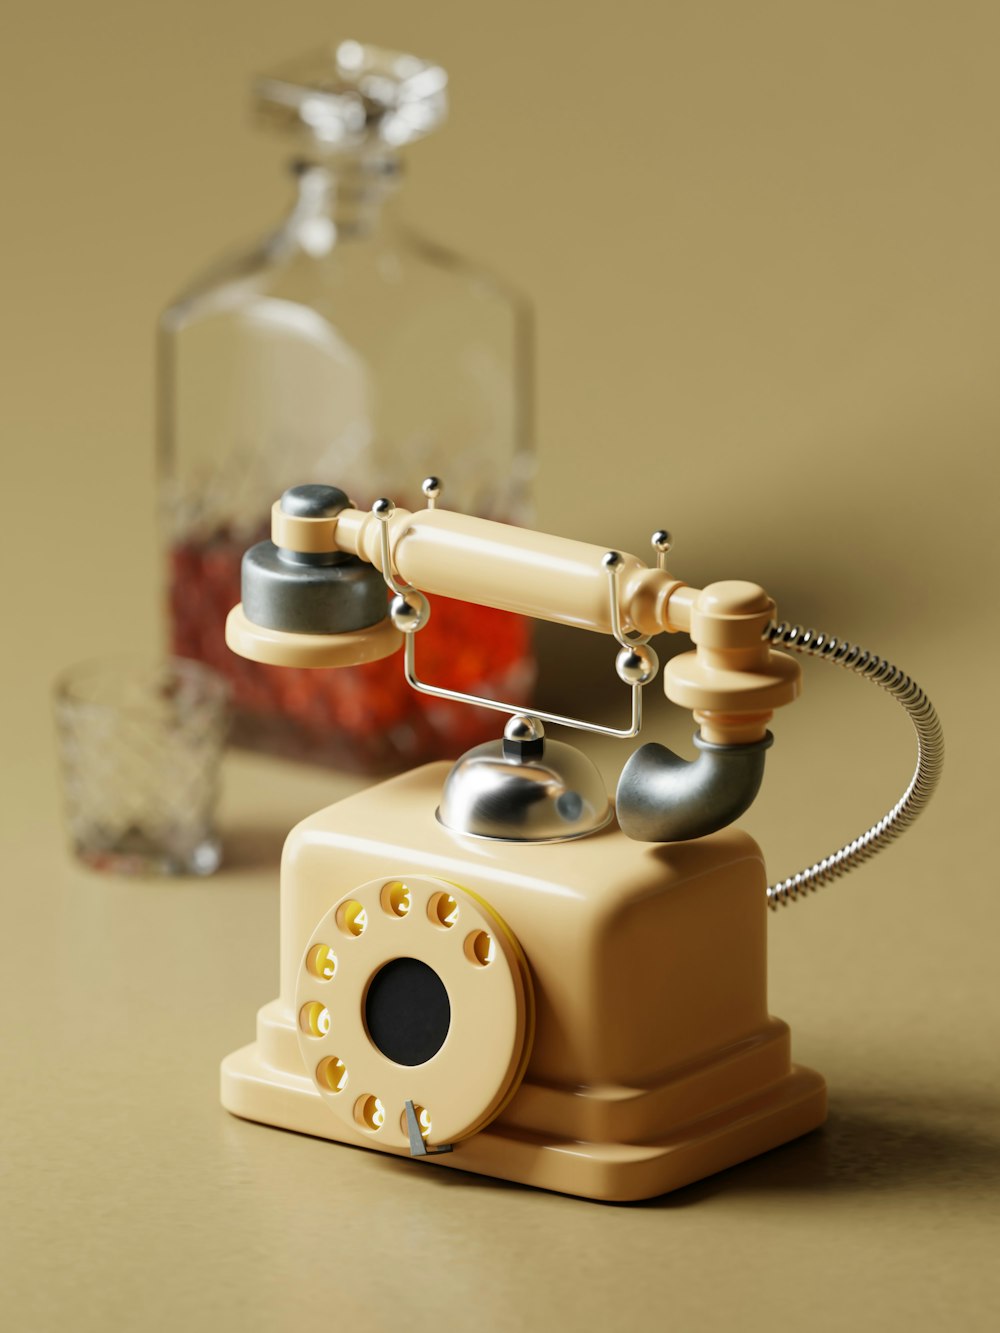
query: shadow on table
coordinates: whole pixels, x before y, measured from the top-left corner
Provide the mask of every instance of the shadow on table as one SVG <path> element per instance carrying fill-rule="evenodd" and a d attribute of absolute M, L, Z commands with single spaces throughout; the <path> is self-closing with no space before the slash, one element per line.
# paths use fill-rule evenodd
<path fill-rule="evenodd" d="M 272 867 L 277 874 L 284 842 L 290 830 L 287 824 L 270 826 L 262 825 L 227 824 L 222 830 L 223 846 L 223 867 L 225 871 L 256 870 Z"/>
<path fill-rule="evenodd" d="M 976 1106 L 965 1100 L 898 1099 L 865 1095 L 854 1098 L 841 1092 L 824 1127 L 793 1142 L 686 1187 L 658 1197 L 611 1207 L 666 1209 L 694 1206 L 714 1197 L 737 1199 L 756 1195 L 837 1197 L 915 1193 L 925 1198 L 950 1196 L 968 1203 L 995 1198 L 1000 1181 L 1000 1138 L 990 1136 L 980 1127 L 985 1123 L 998 1123 L 998 1105 L 985 1099 Z M 428 1173 L 429 1188 L 462 1189 L 530 1190 L 527 1186 L 450 1170 Z M 405 1170 L 405 1164 L 388 1157 L 386 1170 Z"/>
<path fill-rule="evenodd" d="M 688 1206 L 720 1193 L 735 1196 L 764 1193 L 835 1195 L 918 1192 L 924 1196 L 961 1196 L 967 1200 L 995 1197 L 1000 1182 L 1000 1138 L 988 1134 L 981 1126 L 1000 1123 L 1000 1104 L 986 1100 L 974 1105 L 967 1100 L 914 1098 L 909 1100 L 858 1094 L 855 1098 L 841 1091 L 830 1110 L 826 1125 L 798 1140 L 679 1191 L 632 1206 L 657 1208 Z"/>

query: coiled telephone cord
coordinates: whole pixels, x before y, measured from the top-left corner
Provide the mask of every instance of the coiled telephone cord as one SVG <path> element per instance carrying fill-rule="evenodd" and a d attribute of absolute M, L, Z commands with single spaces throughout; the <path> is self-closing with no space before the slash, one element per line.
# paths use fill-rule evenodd
<path fill-rule="evenodd" d="M 862 834 L 809 867 L 767 888 L 767 904 L 772 910 L 796 900 L 843 875 L 874 856 L 909 827 L 928 803 L 942 771 L 944 750 L 942 729 L 934 707 L 921 688 L 896 666 L 856 645 L 784 622 L 771 622 L 763 636 L 770 645 L 833 663 L 880 686 L 900 704 L 913 724 L 917 740 L 917 763 L 909 784 L 894 806 Z"/>

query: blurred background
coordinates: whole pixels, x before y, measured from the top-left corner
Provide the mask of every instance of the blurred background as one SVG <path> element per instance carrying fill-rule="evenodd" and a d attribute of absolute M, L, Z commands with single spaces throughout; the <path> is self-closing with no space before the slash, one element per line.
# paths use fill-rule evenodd
<path fill-rule="evenodd" d="M 163 642 L 154 477 L 153 329 L 158 310 L 205 263 L 278 220 L 290 197 L 282 142 L 250 126 L 249 81 L 253 72 L 345 35 L 419 54 L 449 70 L 451 111 L 447 127 L 410 149 L 403 212 L 412 226 L 505 274 L 534 300 L 537 318 L 538 527 L 645 555 L 653 528 L 673 530 L 672 571 L 698 586 L 721 576 L 759 580 L 776 598 L 782 615 L 858 641 L 899 663 L 923 684 L 941 712 L 950 754 L 941 793 L 911 834 L 869 868 L 773 925 L 773 1000 L 834 1086 L 878 1091 L 891 1070 L 949 1107 L 920 1143 L 925 1159 L 976 1137 L 995 1051 L 993 790 L 994 710 L 987 697 L 997 645 L 996 523 L 1000 433 L 1000 9 L 990 0 L 910 0 L 533 3 L 259 0 L 95 1 L 19 9 L 4 42 L 2 302 L 4 384 L 0 412 L 6 527 L 4 732 L 12 797 L 5 812 L 22 834 L 52 840 L 58 811 L 48 695 L 53 672 L 75 658 Z M 859 682 L 807 663 L 804 699 L 777 719 L 768 782 L 747 823 L 781 876 L 852 836 L 896 798 L 911 771 L 909 729 L 888 700 Z M 544 701 L 570 708 L 615 698 L 610 651 L 568 629 L 540 633 Z M 272 885 L 282 831 L 318 802 L 289 765 L 263 794 L 237 783 L 227 798 L 232 828 L 265 828 L 258 867 Z M 659 709 L 655 735 L 686 748 L 691 719 Z M 594 749 L 612 779 L 627 750 Z M 920 1191 L 921 1167 L 914 1161 L 903 1187 Z M 876 1121 L 899 1093 L 885 1083 Z"/>
<path fill-rule="evenodd" d="M 910 669 L 939 703 L 953 748 L 964 744 L 961 708 L 973 700 L 956 667 L 990 647 L 997 620 L 981 591 L 997 573 L 992 530 L 1000 415 L 997 368 L 1000 348 L 1000 95 L 993 65 L 1000 17 L 991 3 L 697 3 L 590 5 L 340 3 L 156 5 L 97 0 L 85 12 L 68 5 L 20 14 L 3 53 L 7 179 L 3 229 L 3 477 L 8 502 L 8 731 L 34 747 L 48 745 L 47 691 L 53 669 L 97 652 L 162 642 L 162 574 L 155 520 L 153 328 L 157 313 L 198 270 L 278 220 L 291 198 L 287 143 L 250 124 L 251 74 L 345 34 L 411 51 L 443 64 L 450 74 L 450 123 L 410 149 L 403 215 L 414 227 L 501 272 L 531 296 L 537 312 L 537 523 L 544 529 L 645 554 L 654 527 L 673 530 L 672 570 L 695 584 L 733 575 L 763 582 L 785 616 L 861 642 Z M 599 640 L 542 629 L 543 698 L 552 705 L 583 680 L 586 694 L 614 690 Z M 893 710 L 875 698 L 870 745 L 863 685 L 834 682 L 840 737 L 864 750 L 862 781 Z M 955 816 L 969 818 L 979 744 L 955 761 L 951 779 L 968 788 Z M 17 786 L 33 799 L 52 795 L 51 773 L 39 764 Z M 780 728 L 817 742 L 807 699 Z M 851 799 L 817 773 L 819 801 Z"/>

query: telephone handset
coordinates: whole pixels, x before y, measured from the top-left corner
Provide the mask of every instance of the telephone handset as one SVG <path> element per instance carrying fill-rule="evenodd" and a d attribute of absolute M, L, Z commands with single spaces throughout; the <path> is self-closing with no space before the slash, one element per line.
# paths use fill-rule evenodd
<path fill-rule="evenodd" d="M 788 1028 L 766 1012 L 765 910 L 793 900 L 865 861 L 912 822 L 931 795 L 942 761 L 941 725 L 924 693 L 896 667 L 845 642 L 775 622 L 775 606 L 761 587 L 737 580 L 693 589 L 666 570 L 669 534 L 654 533 L 655 567 L 627 554 L 442 510 L 439 481 L 428 478 L 425 509 L 411 514 L 381 499 L 366 513 L 334 486 L 306 485 L 288 490 L 272 510 L 272 536 L 244 556 L 242 601 L 226 622 L 229 647 L 252 660 L 293 667 L 353 666 L 403 650 L 405 678 L 415 690 L 508 714 L 502 738 L 473 748 L 453 765 L 434 763 L 369 789 L 307 819 L 289 835 L 282 863 L 281 996 L 259 1015 L 258 1040 L 223 1064 L 223 1103 L 236 1114 L 314 1134 L 595 1198 L 637 1199 L 675 1188 L 815 1128 L 825 1117 L 825 1085 L 818 1074 L 790 1062 Z M 919 739 L 916 772 L 900 800 L 865 834 L 796 875 L 768 887 L 757 844 L 731 827 L 760 788 L 773 711 L 797 697 L 801 669 L 779 648 L 831 661 L 883 686 L 907 710 Z M 614 668 L 632 697 L 629 719 L 619 728 L 462 694 L 420 679 L 416 644 L 430 614 L 429 593 L 610 634 L 619 644 Z M 688 762 L 655 742 L 640 746 L 624 764 L 613 805 L 595 767 L 581 751 L 546 734 L 551 724 L 629 739 L 642 729 L 642 691 L 659 673 L 654 634 L 688 632 L 694 646 L 663 669 L 666 696 L 695 714 L 697 758 Z"/>

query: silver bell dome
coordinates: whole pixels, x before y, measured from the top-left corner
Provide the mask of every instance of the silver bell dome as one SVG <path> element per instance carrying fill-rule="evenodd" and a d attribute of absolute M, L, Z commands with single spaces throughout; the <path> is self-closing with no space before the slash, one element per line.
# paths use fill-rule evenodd
<path fill-rule="evenodd" d="M 503 740 L 488 742 L 472 749 L 458 760 L 446 779 L 437 816 L 442 825 L 456 832 L 481 838 L 519 842 L 552 842 L 578 838 L 606 826 L 614 813 L 599 772 L 590 759 L 570 744 L 545 739 L 541 723 L 535 718 L 516 716 L 507 723 Z"/>

